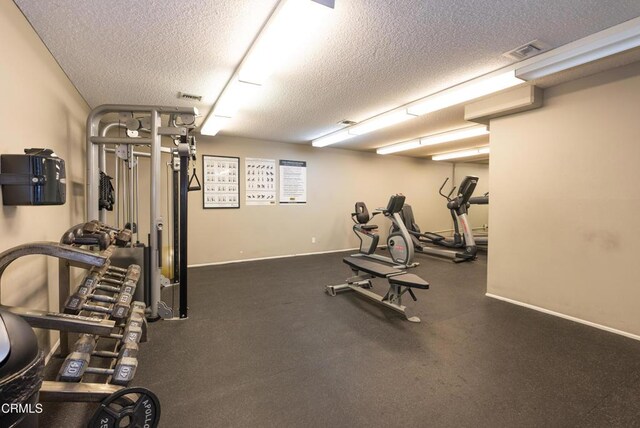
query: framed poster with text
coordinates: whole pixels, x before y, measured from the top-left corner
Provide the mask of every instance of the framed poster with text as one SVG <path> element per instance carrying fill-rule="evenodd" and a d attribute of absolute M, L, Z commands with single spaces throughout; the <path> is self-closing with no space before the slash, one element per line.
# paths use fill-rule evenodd
<path fill-rule="evenodd" d="M 240 208 L 240 185 L 239 181 L 240 173 L 240 162 L 239 157 L 231 157 L 203 155 L 203 209 L 228 208 Z"/>
<path fill-rule="evenodd" d="M 307 165 L 306 161 L 284 160 L 279 160 L 279 200 L 280 204 L 298 205 L 307 203 Z"/>

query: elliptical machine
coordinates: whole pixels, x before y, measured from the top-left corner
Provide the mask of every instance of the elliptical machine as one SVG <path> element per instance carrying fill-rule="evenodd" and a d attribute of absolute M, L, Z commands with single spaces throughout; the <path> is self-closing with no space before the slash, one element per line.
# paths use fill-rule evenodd
<path fill-rule="evenodd" d="M 474 260 L 478 251 L 468 219 L 468 203 L 478 182 L 478 177 L 472 176 L 466 176 L 461 183 L 456 197 L 451 197 L 456 188 L 454 186 L 446 196 L 442 191 L 449 178 L 445 180 L 439 190 L 440 195 L 447 199 L 447 207 L 450 211 L 454 226 L 454 233 L 452 238 L 447 238 L 439 234 L 431 232 L 422 232 L 416 222 L 410 205 L 403 206 L 401 218 L 409 233 L 416 251 L 422 253 L 451 259 L 456 263 Z M 460 234 L 460 225 L 463 229 Z"/>
<path fill-rule="evenodd" d="M 390 198 L 386 208 L 381 208 L 375 211 L 370 215 L 365 202 L 357 202 L 355 205 L 355 211 L 351 215 L 354 222 L 353 230 L 360 241 L 359 253 L 352 256 L 356 257 L 365 257 L 391 264 L 395 267 L 404 268 L 418 266 L 413 262 L 414 254 L 414 247 L 411 243 L 412 237 L 402 221 L 400 214 L 404 206 L 405 196 L 401 195 L 392 195 Z M 393 225 L 392 230 L 387 239 L 387 244 L 391 257 L 382 256 L 374 253 L 379 243 L 379 236 L 377 232 L 378 226 L 373 224 L 368 224 L 377 214 L 381 214 L 390 219 Z"/>
<path fill-rule="evenodd" d="M 489 205 L 489 191 L 482 196 L 472 197 L 469 200 L 468 205 Z M 485 250 L 488 246 L 488 235 L 484 234 L 486 235 L 474 236 L 475 242 L 480 248 Z"/>

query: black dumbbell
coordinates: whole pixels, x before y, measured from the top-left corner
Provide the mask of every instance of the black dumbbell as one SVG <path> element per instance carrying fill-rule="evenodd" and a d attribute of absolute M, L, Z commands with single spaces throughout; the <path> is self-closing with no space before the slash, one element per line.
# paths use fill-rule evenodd
<path fill-rule="evenodd" d="M 58 380 L 65 382 L 80 382 L 85 374 L 94 374 L 110 376 L 109 383 L 127 386 L 134 377 L 138 364 L 137 358 L 132 357 L 121 357 L 117 359 L 114 368 L 101 368 L 89 366 L 91 355 L 90 353 L 72 352 L 66 358 L 59 371 Z"/>
<path fill-rule="evenodd" d="M 127 326 L 123 332 L 123 334 L 112 334 L 107 337 L 121 341 L 123 343 L 138 343 L 141 341 L 143 333 L 142 328 L 138 326 Z"/>
<path fill-rule="evenodd" d="M 121 246 L 125 246 L 131 241 L 132 235 L 132 231 L 129 229 L 120 229 L 109 226 L 96 220 L 93 220 L 84 224 L 83 230 L 86 232 L 91 231 L 106 231 L 112 233 L 114 237 L 116 245 Z"/>
<path fill-rule="evenodd" d="M 93 267 L 89 272 L 97 274 L 101 276 L 108 276 L 119 279 L 120 281 L 124 281 L 126 279 L 130 279 L 138 282 L 141 272 L 141 268 L 137 265 L 133 264 L 126 269 L 117 267 L 117 266 L 106 265 L 99 268 Z"/>
<path fill-rule="evenodd" d="M 101 231 L 94 233 L 84 233 L 81 228 L 77 228 L 72 231 L 66 231 L 61 240 L 62 243 L 68 245 L 89 245 L 91 246 L 96 245 L 102 250 L 106 249 L 110 244 L 111 246 L 112 239 L 109 233 Z"/>
<path fill-rule="evenodd" d="M 120 344 L 117 348 L 117 352 L 104 350 L 98 351 L 95 349 L 97 345 L 97 337 L 92 335 L 84 334 L 76 341 L 74 348 L 75 352 L 86 353 L 95 356 L 106 358 L 137 357 L 139 348 L 137 342 L 129 342 Z"/>
<path fill-rule="evenodd" d="M 121 288 L 116 296 L 112 297 L 105 295 L 92 293 L 84 294 L 75 293 L 69 297 L 65 303 L 65 313 L 76 314 L 83 310 L 108 314 L 115 319 L 119 319 L 126 318 L 130 310 L 136 286 L 135 282 L 131 281 L 127 281 Z M 112 308 L 86 302 L 89 300 L 97 302 L 113 304 Z M 96 285 L 95 289 L 102 289 L 106 286 Z"/>
<path fill-rule="evenodd" d="M 120 332 L 107 335 L 101 335 L 97 336 L 89 335 L 81 335 L 75 346 L 75 351 L 82 353 L 96 354 L 100 353 L 105 357 L 109 357 L 113 356 L 113 352 L 101 351 L 95 351 L 98 338 L 112 339 L 118 341 L 118 351 L 117 353 L 119 357 L 137 356 L 137 345 L 143 337 L 143 329 L 146 323 L 144 316 L 139 312 L 139 308 L 135 308 L 132 313 L 131 317 L 127 321 L 127 323 L 120 327 Z"/>

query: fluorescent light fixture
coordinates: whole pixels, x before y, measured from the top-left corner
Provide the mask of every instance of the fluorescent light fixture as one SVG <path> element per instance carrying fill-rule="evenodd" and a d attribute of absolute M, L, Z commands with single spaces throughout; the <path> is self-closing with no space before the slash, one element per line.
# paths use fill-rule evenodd
<path fill-rule="evenodd" d="M 257 84 L 262 84 L 273 71 L 275 67 L 286 61 L 287 57 L 303 43 L 305 34 L 313 33 L 313 24 L 322 20 L 322 14 L 330 13 L 330 8 L 310 0 L 281 0 L 276 9 L 262 30 L 259 36 L 250 49 L 245 60 L 241 64 L 239 71 L 240 80 Z"/>
<path fill-rule="evenodd" d="M 490 133 L 485 125 L 478 125 L 449 131 L 442 133 L 424 137 L 420 139 L 421 143 L 423 146 L 439 144 L 447 142 L 465 139 L 488 134 Z"/>
<path fill-rule="evenodd" d="M 350 134 L 347 129 L 344 129 L 333 133 L 316 139 L 312 141 L 312 146 L 317 147 L 323 147 L 343 141 L 350 138 L 353 138 L 355 135 Z"/>
<path fill-rule="evenodd" d="M 456 86 L 438 93 L 428 96 L 409 105 L 407 109 L 408 113 L 419 116 L 465 102 L 496 92 L 515 86 L 524 82 L 523 80 L 515 76 L 515 70 L 509 71 L 478 78 Z"/>
<path fill-rule="evenodd" d="M 280 67 L 293 57 L 292 53 L 304 46 L 308 45 L 309 37 L 316 37 L 318 32 L 314 30 L 315 26 L 321 22 L 324 14 L 330 13 L 332 1 L 324 0 L 318 2 L 314 0 L 280 0 L 247 52 L 233 75 L 219 96 L 213 110 L 206 119 L 200 132 L 207 135 L 214 135 L 230 121 L 219 119 L 220 117 L 231 118 L 256 93 L 252 92 L 263 83 L 273 71 L 275 67 Z"/>
<path fill-rule="evenodd" d="M 400 108 L 374 117 L 347 128 L 348 134 L 360 135 L 402 122 L 409 119 L 468 101 L 524 83 L 522 79 L 515 76 L 515 70 L 497 72 L 460 84 L 438 93 L 426 97 L 410 104 L 406 107 Z"/>
<path fill-rule="evenodd" d="M 210 114 L 205 122 L 201 128 L 200 132 L 205 135 L 214 136 L 224 127 L 226 126 L 231 119 L 230 117 L 216 116 L 214 114 Z"/>
<path fill-rule="evenodd" d="M 214 107 L 213 114 L 217 116 L 221 116 L 230 118 L 234 116 L 240 107 L 247 104 L 252 99 L 256 97 L 258 91 L 261 87 L 260 85 L 244 82 L 234 79 L 227 86 L 219 98 Z"/>
<path fill-rule="evenodd" d="M 525 80 L 533 80 L 581 65 L 640 46 L 640 18 L 636 18 L 626 22 L 594 34 L 543 54 L 534 61 L 517 69 L 516 76 Z"/>
<path fill-rule="evenodd" d="M 375 151 L 379 154 L 387 154 L 414 149 L 419 147 L 433 145 L 485 135 L 490 133 L 485 125 L 476 125 L 468 127 L 423 137 L 418 139 L 382 147 Z"/>
<path fill-rule="evenodd" d="M 446 153 L 436 155 L 432 156 L 432 160 L 437 161 L 447 160 L 459 158 L 470 157 L 476 156 L 484 154 L 489 154 L 490 150 L 489 146 L 484 146 L 486 147 L 481 147 L 473 149 L 464 150 Z"/>
<path fill-rule="evenodd" d="M 416 139 L 408 141 L 399 143 L 383 147 L 377 149 L 375 153 L 383 155 L 414 149 L 420 147 L 420 139 Z"/>
<path fill-rule="evenodd" d="M 356 135 L 362 135 L 373 131 L 400 123 L 415 117 L 415 115 L 408 114 L 405 109 L 393 111 L 379 115 L 361 122 L 348 128 L 349 134 Z"/>

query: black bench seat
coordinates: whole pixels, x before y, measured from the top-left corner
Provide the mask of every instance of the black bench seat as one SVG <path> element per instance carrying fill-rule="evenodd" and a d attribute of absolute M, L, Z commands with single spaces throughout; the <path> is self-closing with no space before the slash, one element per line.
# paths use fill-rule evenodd
<path fill-rule="evenodd" d="M 359 257 L 348 256 L 348 257 L 343 258 L 343 262 L 355 269 L 380 278 L 388 278 L 389 276 L 402 274 L 404 271 L 379 263 L 378 263 Z"/>
<path fill-rule="evenodd" d="M 430 284 L 421 278 L 414 274 L 404 273 L 406 274 L 394 275 L 387 278 L 390 284 L 393 284 L 406 287 L 424 289 L 428 289 Z"/>

